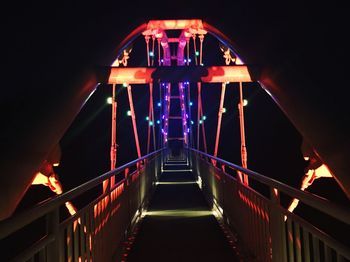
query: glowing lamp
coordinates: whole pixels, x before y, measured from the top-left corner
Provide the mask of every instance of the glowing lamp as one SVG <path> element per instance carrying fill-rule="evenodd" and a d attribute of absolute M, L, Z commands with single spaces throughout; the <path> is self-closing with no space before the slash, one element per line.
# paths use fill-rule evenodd
<path fill-rule="evenodd" d="M 202 120 L 206 120 L 206 116 L 204 115 L 202 118 Z"/>
<path fill-rule="evenodd" d="M 107 104 L 112 104 L 113 100 L 112 101 L 112 97 L 108 97 L 106 100 Z"/>
<path fill-rule="evenodd" d="M 149 125 L 152 126 L 153 126 L 153 121 L 149 121 Z"/>
<path fill-rule="evenodd" d="M 131 111 L 129 109 L 126 114 L 128 115 L 126 116 L 131 116 Z"/>
<path fill-rule="evenodd" d="M 248 104 L 248 100 L 244 99 L 243 102 L 243 106 L 247 106 Z"/>
<path fill-rule="evenodd" d="M 199 51 L 196 51 L 195 54 L 197 56 L 199 56 Z"/>
<path fill-rule="evenodd" d="M 222 111 L 224 113 L 226 113 L 226 108 L 223 108 Z"/>
<path fill-rule="evenodd" d="M 149 117 L 147 115 L 145 119 L 147 120 L 145 121 L 149 121 Z"/>
<path fill-rule="evenodd" d="M 190 102 L 189 105 L 192 106 L 193 104 L 193 102 Z"/>
<path fill-rule="evenodd" d="M 203 121 L 201 120 L 200 119 L 199 124 L 202 124 Z"/>
<path fill-rule="evenodd" d="M 195 122 L 191 120 L 191 124 L 193 125 L 194 123 Z"/>
<path fill-rule="evenodd" d="M 123 87 L 127 87 L 129 85 L 127 83 L 123 83 Z"/>
<path fill-rule="evenodd" d="M 159 107 L 161 107 L 161 102 L 158 102 L 157 105 Z"/>
<path fill-rule="evenodd" d="M 157 120 L 156 123 L 159 124 L 160 124 L 160 120 Z"/>
<path fill-rule="evenodd" d="M 154 55 L 155 54 L 151 51 L 150 50 L 149 54 L 152 58 Z"/>

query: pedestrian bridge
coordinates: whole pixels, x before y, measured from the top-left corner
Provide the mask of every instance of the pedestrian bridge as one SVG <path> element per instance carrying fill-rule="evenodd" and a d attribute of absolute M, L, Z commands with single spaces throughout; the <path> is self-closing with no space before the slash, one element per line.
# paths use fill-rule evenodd
<path fill-rule="evenodd" d="M 0 236 L 3 259 L 9 261 L 197 261 L 350 261 L 349 245 L 329 235 L 332 228 L 320 228 L 310 222 L 307 215 L 300 217 L 281 203 L 281 199 L 289 199 L 301 203 L 317 214 L 348 230 L 350 223 L 350 210 L 304 190 L 314 179 L 334 174 L 318 175 L 314 169 L 314 176 L 307 177 L 300 190 L 249 169 L 245 133 L 244 108 L 244 83 L 261 81 L 259 68 L 243 63 L 226 37 L 214 27 L 196 20 L 179 20 L 151 21 L 138 27 L 121 43 L 118 55 L 111 66 L 97 68 L 89 88 L 80 91 L 78 106 L 93 92 L 92 83 L 112 86 L 112 104 L 110 162 L 110 171 L 105 173 L 70 190 L 55 197 L 20 213 L 11 214 L 35 176 L 29 172 L 13 172 L 14 177 L 7 180 L 9 187 L 6 197 L 8 203 L 1 202 L 4 211 L 1 211 Z M 238 105 L 241 165 L 234 164 L 218 157 L 220 134 L 226 87 L 233 82 L 239 91 Z M 118 91 L 124 88 L 127 93 L 137 159 L 121 166 L 117 165 L 117 111 Z M 209 154 L 205 124 L 206 117 L 202 100 L 202 86 L 216 84 L 221 90 L 213 155 Z M 132 91 L 145 85 L 149 91 L 146 150 L 144 155 L 140 144 Z M 204 39 L 207 33 L 219 41 L 224 64 L 204 64 Z M 145 66 L 127 66 L 134 47 L 129 44 L 138 38 L 145 39 Z M 348 194 L 348 176 L 335 172 L 334 176 Z M 63 209 L 78 201 L 80 208 L 67 216 Z M 154 90 L 159 90 L 159 116 L 155 115 Z M 34 169 L 35 160 L 26 165 L 19 165 L 21 171 Z M 52 148 L 54 143 L 40 138 L 41 146 L 48 145 Z M 194 111 L 192 100 L 197 107 Z M 124 153 L 118 149 L 119 156 Z"/>
<path fill-rule="evenodd" d="M 344 223 L 349 224 L 349 212 L 317 196 L 295 189 L 257 173 L 191 148 L 183 150 L 179 155 L 173 155 L 169 149 L 163 149 L 156 151 L 104 174 L 24 213 L 4 221 L 0 225 L 1 238 L 8 241 L 25 230 L 35 226 L 36 221 L 46 221 L 37 229 L 37 238 L 34 242 L 22 241 L 16 242 L 22 253 L 15 253 L 14 261 L 139 261 L 143 260 L 170 261 L 216 260 L 221 261 L 347 261 L 350 257 L 349 249 L 303 219 L 290 212 L 280 205 L 280 195 L 284 194 L 298 199 L 307 205 Z M 63 219 L 59 212 L 67 201 L 73 201 L 102 186 L 103 182 L 117 177 L 115 184 L 89 202 L 73 216 Z M 246 174 L 250 180 L 266 187 L 270 194 L 264 195 L 241 182 L 239 174 Z M 28 245 L 20 247 L 20 243 Z"/>

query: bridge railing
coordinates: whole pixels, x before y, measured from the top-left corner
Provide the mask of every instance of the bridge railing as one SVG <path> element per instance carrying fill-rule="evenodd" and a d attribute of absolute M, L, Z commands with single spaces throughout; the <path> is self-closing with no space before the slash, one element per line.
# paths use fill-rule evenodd
<path fill-rule="evenodd" d="M 281 194 L 298 199 L 304 204 L 310 207 L 336 219 L 340 223 L 350 227 L 350 215 L 349 208 L 338 206 L 322 198 L 307 192 L 301 191 L 255 172 L 194 149 L 190 149 L 192 158 L 193 168 L 202 181 L 202 189 L 208 201 L 217 207 L 225 220 L 237 233 L 249 253 L 259 261 L 274 261 L 278 262 L 285 261 L 350 261 L 350 252 L 349 247 L 337 241 L 304 219 L 290 212 L 281 205 L 280 198 Z M 256 181 L 268 189 L 268 194 L 262 194 L 240 182 L 237 172 L 247 174 L 251 182 Z M 213 162 L 221 168 L 213 166 Z"/>
<path fill-rule="evenodd" d="M 41 204 L 30 210 L 0 222 L 0 240 L 3 248 L 8 240 L 18 246 L 11 246 L 11 250 L 17 250 L 14 257 L 9 254 L 4 259 L 4 251 L 1 258 L 7 261 L 111 261 L 115 257 L 118 246 L 123 240 L 126 234 L 141 213 L 143 207 L 148 200 L 148 196 L 154 187 L 157 178 L 160 174 L 160 156 L 162 150 L 158 150 L 104 174 L 46 202 Z M 62 211 L 66 202 L 82 197 L 87 198 L 94 196 L 93 200 L 78 210 L 76 214 L 67 218 L 62 218 Z M 102 183 L 114 176 L 121 178 L 103 194 L 90 192 L 102 188 Z M 129 169 L 135 170 L 127 175 Z M 23 249 L 18 245 L 23 242 Z"/>

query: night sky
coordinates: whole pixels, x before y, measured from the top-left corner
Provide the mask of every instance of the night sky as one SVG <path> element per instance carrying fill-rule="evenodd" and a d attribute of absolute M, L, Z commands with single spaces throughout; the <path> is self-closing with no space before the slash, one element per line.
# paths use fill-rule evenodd
<path fill-rule="evenodd" d="M 19 146 L 12 147 L 25 132 L 31 132 L 32 116 L 39 121 L 45 109 L 55 105 L 52 101 L 67 94 L 61 86 L 74 82 L 87 65 L 111 65 L 115 48 L 130 31 L 141 23 L 153 19 L 200 18 L 214 25 L 229 36 L 240 49 L 245 60 L 250 64 L 266 64 L 287 69 L 286 81 L 295 77 L 313 86 L 308 93 L 320 97 L 319 102 L 329 106 L 335 116 L 339 116 L 337 123 L 339 130 L 347 130 L 348 97 L 341 93 L 348 84 L 346 77 L 348 46 L 345 36 L 348 32 L 348 16 L 343 6 L 318 3 L 278 3 L 259 1 L 212 3 L 206 6 L 202 3 L 174 2 L 169 5 L 159 2 L 102 2 L 90 3 L 83 1 L 57 1 L 53 3 L 28 3 L 10 6 L 2 11 L 3 24 L 2 58 L 5 63 L 4 82 L 1 88 L 1 116 L 3 123 L 8 123 L 1 131 L 2 148 L 11 148 L 15 151 Z M 248 159 L 248 168 L 298 188 L 305 166 L 300 149 L 302 136 L 268 94 L 256 83 L 244 84 L 244 93 L 249 102 L 245 112 Z M 111 86 L 100 85 L 59 141 L 62 147 L 62 164 L 57 170 L 66 191 L 109 170 L 110 130 L 111 106 L 106 104 L 106 98 L 111 95 Z M 237 84 L 230 84 L 226 90 L 225 106 L 227 110 L 223 117 L 219 157 L 234 163 L 240 163 L 239 123 L 237 106 L 238 96 Z M 126 115 L 128 107 L 126 90 L 118 86 L 118 121 L 117 134 L 119 147 L 117 166 L 136 158 L 136 151 L 132 134 L 131 118 Z M 220 92 L 220 85 L 204 86 L 203 90 L 204 112 L 207 116 L 206 125 L 209 153 L 213 153 Z M 133 89 L 138 128 L 143 155 L 146 151 L 148 94 L 146 85 Z M 343 204 L 349 203 L 334 181 L 325 179 L 315 182 L 309 191 Z M 217 64 L 221 54 L 216 42 L 208 37 L 208 50 L 204 49 L 204 65 Z M 143 39 L 137 41 L 131 54 L 130 66 L 146 66 Z M 29 190 L 26 198 L 31 203 L 44 196 L 37 197 L 38 190 L 44 190 L 47 198 L 53 194 L 42 187 Z M 155 106 L 155 117 L 159 119 L 159 108 Z M 191 114 L 196 117 L 196 100 Z M 155 104 L 158 99 L 155 91 Z M 325 65 L 335 65 L 330 68 Z"/>

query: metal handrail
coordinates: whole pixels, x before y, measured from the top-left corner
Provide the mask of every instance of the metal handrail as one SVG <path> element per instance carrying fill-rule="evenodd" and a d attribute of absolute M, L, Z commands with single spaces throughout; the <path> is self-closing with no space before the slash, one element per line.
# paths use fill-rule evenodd
<path fill-rule="evenodd" d="M 240 171 L 246 174 L 250 177 L 260 182 L 287 194 L 292 197 L 296 198 L 312 207 L 317 209 L 323 212 L 328 215 L 333 217 L 349 225 L 350 225 L 350 211 L 345 207 L 331 202 L 321 197 L 308 192 L 299 190 L 287 185 L 283 183 L 250 170 L 229 162 L 222 159 L 192 148 L 187 148 L 196 153 L 204 156 L 214 160 L 223 164 L 230 167 L 235 170 Z"/>
<path fill-rule="evenodd" d="M 120 173 L 127 168 L 133 166 L 139 162 L 154 156 L 158 155 L 164 149 L 160 149 L 149 154 L 125 164 L 113 170 L 107 172 L 98 177 L 97 177 L 70 190 L 65 193 L 61 194 L 39 204 L 33 208 L 12 217 L 6 219 L 0 222 L 0 239 L 2 239 L 21 228 L 52 211 L 56 208 L 62 205 L 66 202 L 93 188 L 98 185 L 112 176 Z"/>

